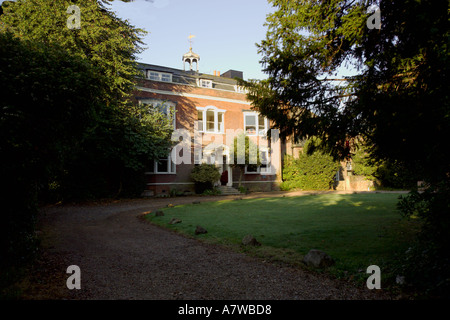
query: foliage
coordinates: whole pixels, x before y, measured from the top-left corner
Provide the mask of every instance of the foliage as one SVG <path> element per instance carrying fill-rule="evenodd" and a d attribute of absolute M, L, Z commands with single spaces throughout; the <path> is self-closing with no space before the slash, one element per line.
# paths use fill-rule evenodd
<path fill-rule="evenodd" d="M 14 266 L 24 261 L 34 249 L 35 239 L 33 232 L 35 215 L 39 203 L 55 200 L 71 200 L 81 198 L 140 193 L 143 188 L 139 185 L 145 165 L 152 159 L 165 155 L 170 144 L 171 127 L 169 119 L 159 113 L 150 112 L 142 106 L 130 104 L 129 99 L 137 73 L 135 55 L 139 52 L 141 31 L 121 20 L 103 6 L 104 1 L 27 1 L 3 2 L 0 18 L 0 84 L 2 88 L 2 98 L 0 102 L 0 139 L 2 188 L 0 193 L 4 215 L 0 230 L 1 244 L 1 266 Z M 72 4 L 79 4 L 82 10 L 82 27 L 77 31 L 66 28 L 67 7 Z"/>
<path fill-rule="evenodd" d="M 221 194 L 221 191 L 219 189 L 215 188 L 211 189 L 208 189 L 206 190 L 201 194 L 206 195 L 212 196 L 219 195 Z"/>
<path fill-rule="evenodd" d="M 233 162 L 231 166 L 240 170 L 239 186 L 241 186 L 242 177 L 244 172 L 247 165 L 261 165 L 260 154 L 259 146 L 246 135 L 242 133 L 234 138 L 231 148 L 233 151 Z"/>
<path fill-rule="evenodd" d="M 436 296 L 442 298 L 450 298 L 450 261 L 449 257 L 450 247 L 448 233 L 450 226 L 450 196 L 450 184 L 446 181 L 435 185 L 428 185 L 426 189 L 422 192 L 414 191 L 405 197 L 401 197 L 398 207 L 405 217 L 412 218 L 419 217 L 424 223 L 423 229 L 417 241 L 411 246 L 409 251 L 405 252 L 405 260 L 400 270 L 407 275 L 407 281 L 412 285 L 419 289 L 423 290 L 425 295 Z"/>
<path fill-rule="evenodd" d="M 317 151 L 310 155 L 306 152 L 301 153 L 298 158 L 286 155 L 284 159 L 283 174 L 283 181 L 280 185 L 281 190 L 290 190 L 294 189 L 309 190 L 328 190 L 332 188 L 334 181 L 334 177 L 339 167 L 338 163 L 332 159 L 332 157 L 319 151 Z"/>
<path fill-rule="evenodd" d="M 78 121 L 75 117 L 78 111 L 60 121 L 60 125 L 67 129 L 64 134 L 72 134 L 70 126 L 83 124 L 83 134 L 73 143 L 62 144 L 57 152 L 66 154 L 60 150 L 64 148 L 70 149 L 71 154 L 59 168 L 55 170 L 41 189 L 41 198 L 48 200 L 73 200 L 83 198 L 136 195 L 142 191 L 144 169 L 151 159 L 165 156 L 170 145 L 170 136 L 172 129 L 167 118 L 159 112 L 150 112 L 146 107 L 130 103 L 130 96 L 138 73 L 134 56 L 142 50 L 140 37 L 145 33 L 123 21 L 107 10 L 104 5 L 108 1 L 70 1 L 60 0 L 49 2 L 31 0 L 4 3 L 4 14 L 0 16 L 0 32 L 11 32 L 20 39 L 27 39 L 49 46 L 59 45 L 71 59 L 83 60 L 96 71 L 98 85 L 93 102 L 100 100 L 98 104 L 93 103 L 90 120 Z M 73 4 L 80 5 L 82 22 L 80 29 L 68 29 L 66 23 L 68 16 L 66 12 L 68 6 Z M 60 77 L 66 77 L 69 72 L 78 77 L 83 76 L 75 69 L 66 68 L 67 73 L 60 72 Z M 61 95 L 58 102 L 65 103 L 65 96 Z M 80 99 L 72 100 L 77 102 L 87 95 L 79 94 Z M 56 162 L 49 157 L 48 163 L 52 164 Z M 44 76 L 46 70 L 39 70 Z M 43 117 L 48 115 L 43 111 Z M 45 138 L 40 141 L 46 142 Z"/>
<path fill-rule="evenodd" d="M 352 161 L 352 166 L 354 174 L 363 176 L 369 180 L 376 180 L 376 173 L 379 165 L 373 163 L 373 161 L 370 157 L 365 147 L 360 147 L 351 155 Z"/>
<path fill-rule="evenodd" d="M 344 158 L 350 152 L 354 138 L 361 137 L 370 147 L 368 151 L 378 160 L 389 158 L 408 163 L 414 162 L 422 164 L 422 170 L 427 170 L 426 166 L 437 160 L 443 166 L 440 175 L 448 171 L 448 163 L 439 150 L 448 150 L 448 126 L 447 72 L 449 62 L 447 58 L 448 33 L 447 22 L 448 1 L 410 1 L 406 3 L 384 2 L 380 3 L 382 31 L 367 28 L 366 22 L 371 13 L 368 9 L 375 1 L 360 2 L 335 0 L 327 1 L 291 1 L 271 0 L 276 10 L 267 17 L 267 36 L 258 46 L 263 57 L 262 63 L 268 76 L 267 80 L 243 82 L 249 89 L 249 97 L 256 109 L 273 121 L 275 127 L 280 129 L 282 135 L 293 134 L 297 140 L 312 136 L 320 137 L 321 147 L 328 149 L 336 157 Z M 329 78 L 337 73 L 344 63 L 349 67 L 354 68 L 358 75 L 341 79 Z M 429 154 L 436 156 L 431 161 Z"/>
<path fill-rule="evenodd" d="M 211 164 L 207 164 L 203 163 L 204 164 L 197 165 L 192 169 L 190 177 L 194 181 L 195 185 L 196 192 L 201 194 L 206 190 L 212 190 L 214 183 L 220 179 L 220 174 L 219 170 L 215 165 Z"/>
<path fill-rule="evenodd" d="M 417 181 L 414 172 L 410 172 L 403 164 L 397 161 L 383 160 L 385 161 L 375 161 L 370 155 L 366 146 L 360 146 L 352 155 L 353 174 L 363 176 L 369 180 L 377 180 L 384 188 L 401 189 L 411 189 L 417 187 Z"/>
<path fill-rule="evenodd" d="M 66 170 L 55 178 L 62 184 L 61 194 L 74 199 L 87 197 L 93 198 L 117 196 L 120 192 L 122 196 L 135 196 L 140 194 L 145 187 L 144 174 L 146 167 L 151 160 L 166 156 L 171 145 L 170 140 L 172 129 L 171 121 L 163 114 L 156 111 L 150 112 L 147 106 L 135 105 L 128 108 L 114 108 L 108 107 L 101 110 L 97 115 L 94 124 L 86 134 L 84 138 L 84 142 L 80 151 L 67 165 Z"/>
<path fill-rule="evenodd" d="M 245 194 L 251 193 L 250 192 L 248 188 L 243 186 L 239 186 L 238 189 L 239 192 Z"/>
<path fill-rule="evenodd" d="M 312 135 L 320 138 L 319 147 L 332 153 L 335 158 L 347 157 L 356 138 L 360 137 L 367 143 L 369 156 L 376 161 L 388 161 L 405 169 L 417 180 L 424 180 L 438 193 L 448 192 L 447 188 L 437 187 L 450 184 L 450 163 L 444 150 L 450 150 L 450 142 L 449 71 L 448 49 L 450 32 L 448 25 L 449 2 L 444 0 L 370 1 L 333 0 L 325 1 L 296 1 L 270 0 L 276 9 L 267 18 L 268 31 L 265 39 L 258 45 L 267 79 L 260 81 L 242 81 L 249 91 L 248 98 L 261 114 L 273 120 L 274 127 L 280 129 L 281 137 L 292 133 L 298 140 Z M 444 233 L 448 233 L 448 226 L 440 212 L 448 210 L 447 203 L 442 200 L 431 201 L 425 194 L 407 197 L 412 204 L 426 204 L 429 213 L 421 217 L 432 222 Z M 381 29 L 369 29 L 366 23 L 375 10 L 369 10 L 372 5 L 378 5 L 381 13 Z M 340 78 L 334 78 L 343 66 L 353 69 L 357 75 Z M 450 193 L 445 193 L 438 199 L 450 198 Z"/>
<path fill-rule="evenodd" d="M 136 66 L 136 55 L 143 50 L 141 38 L 147 33 L 131 25 L 126 20 L 122 20 L 104 6 L 108 1 L 87 0 L 81 1 L 58 0 L 52 1 L 26 0 L 20 0 L 13 2 L 6 2 L 2 7 L 5 13 L 0 16 L 0 32 L 7 31 L 24 40 L 32 40 L 48 44 L 57 44 L 66 49 L 69 55 L 89 60 L 105 76 L 103 80 L 106 85 L 104 89 L 103 97 L 108 104 L 117 102 L 126 103 L 134 86 L 135 77 L 139 75 Z M 67 20 L 69 16 L 66 9 L 71 5 L 76 5 L 80 7 L 81 15 L 81 29 L 67 29 Z"/>
<path fill-rule="evenodd" d="M 260 165 L 261 164 L 260 160 L 259 149 L 258 145 L 253 141 L 248 136 L 243 133 L 234 138 L 233 143 L 231 147 L 233 151 L 233 157 L 234 157 L 232 166 L 237 167 L 245 167 L 245 165 L 254 164 Z M 244 149 L 241 148 L 244 147 Z"/>
<path fill-rule="evenodd" d="M 17 264 L 23 261 L 33 249 L 34 238 L 33 231 L 38 198 L 38 190 L 54 173 L 59 171 L 78 150 L 86 129 L 101 106 L 98 94 L 101 89 L 101 78 L 90 64 L 80 58 L 70 56 L 58 46 L 47 46 L 30 41 L 22 41 L 10 34 L 0 33 L 0 85 L 3 89 L 0 105 L 0 148 L 2 156 L 0 169 L 2 182 L 0 193 L 3 214 L 0 232 L 1 241 L 0 264 Z"/>
<path fill-rule="evenodd" d="M 417 188 L 417 178 L 414 172 L 411 172 L 411 170 L 401 163 L 397 161 L 392 161 L 386 160 L 381 163 L 377 169 L 375 173 L 376 178 L 381 182 L 383 187 L 398 189 L 405 189 L 409 190 Z"/>

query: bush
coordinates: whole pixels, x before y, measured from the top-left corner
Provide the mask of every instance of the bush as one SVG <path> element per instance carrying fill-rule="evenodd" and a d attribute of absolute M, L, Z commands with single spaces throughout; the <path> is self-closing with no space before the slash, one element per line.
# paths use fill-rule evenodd
<path fill-rule="evenodd" d="M 246 194 L 250 193 L 250 191 L 247 187 L 239 186 L 238 189 L 240 193 Z"/>
<path fill-rule="evenodd" d="M 393 188 L 398 189 L 409 189 L 413 188 L 417 186 L 417 179 L 414 174 L 403 165 L 397 162 L 387 161 L 380 165 L 380 166 L 375 173 L 375 175 L 381 182 L 383 187 Z"/>
<path fill-rule="evenodd" d="M 446 178 L 421 192 L 414 190 L 404 197 L 400 197 L 398 208 L 405 217 L 416 217 L 420 218 L 423 224 L 417 241 L 413 242 L 410 249 L 405 253 L 404 262 L 400 269 L 406 277 L 407 283 L 414 286 L 416 290 L 427 296 L 448 299 L 450 298 L 450 237 L 447 235 L 450 228 L 450 217 L 449 213 L 450 205 L 450 180 Z"/>
<path fill-rule="evenodd" d="M 209 196 L 220 195 L 221 193 L 221 191 L 220 190 L 216 188 L 211 188 L 213 189 L 208 189 L 203 192 L 202 194 L 205 195 L 211 195 Z"/>
<path fill-rule="evenodd" d="M 380 161 L 376 162 L 369 157 L 369 153 L 366 147 L 361 147 L 352 155 L 352 159 L 354 175 L 360 175 L 365 177 L 366 179 L 374 181 L 379 180 L 383 188 L 404 189 L 410 189 L 415 187 L 417 183 L 417 179 L 414 177 L 414 173 L 407 169 L 405 166 L 398 162 L 394 161 Z"/>
<path fill-rule="evenodd" d="M 221 176 L 219 170 L 215 165 L 209 164 L 201 164 L 194 167 L 192 171 L 190 177 L 194 181 L 195 185 L 195 192 L 198 194 L 203 194 L 207 190 L 212 190 L 215 182 L 219 180 Z"/>
<path fill-rule="evenodd" d="M 332 188 L 334 181 L 334 177 L 340 165 L 329 156 L 319 151 L 317 151 L 310 155 L 304 152 L 296 159 L 291 156 L 287 155 L 285 157 L 283 171 L 283 181 L 279 187 L 283 190 L 301 189 L 304 190 L 328 190 Z"/>
<path fill-rule="evenodd" d="M 375 163 L 373 163 L 369 157 L 369 154 L 365 148 L 359 148 L 352 156 L 352 163 L 353 171 L 354 175 L 363 176 L 367 179 L 373 181 L 377 179 L 375 175 L 378 167 Z"/>

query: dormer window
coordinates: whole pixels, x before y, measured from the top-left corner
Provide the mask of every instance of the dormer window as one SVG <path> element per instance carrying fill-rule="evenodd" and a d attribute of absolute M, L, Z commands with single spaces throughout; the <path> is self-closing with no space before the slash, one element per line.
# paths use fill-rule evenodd
<path fill-rule="evenodd" d="M 172 82 L 172 74 L 168 73 L 153 71 L 152 70 L 148 70 L 147 73 L 147 78 L 154 81 L 171 82 Z"/>
<path fill-rule="evenodd" d="M 234 86 L 235 91 L 239 93 L 248 93 L 248 91 L 245 87 L 236 85 L 237 86 Z"/>
<path fill-rule="evenodd" d="M 207 88 L 212 88 L 212 80 L 204 79 L 200 79 L 199 84 L 200 87 Z"/>

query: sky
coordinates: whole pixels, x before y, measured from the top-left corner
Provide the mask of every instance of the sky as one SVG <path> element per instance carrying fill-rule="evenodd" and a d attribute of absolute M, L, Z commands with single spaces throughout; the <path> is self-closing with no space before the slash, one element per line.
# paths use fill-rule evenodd
<path fill-rule="evenodd" d="M 115 12 L 118 17 L 128 20 L 131 24 L 148 32 L 143 40 L 146 48 L 138 57 L 140 62 L 164 66 L 183 70 L 182 56 L 189 51 L 189 35 L 194 35 L 192 46 L 194 52 L 200 55 L 199 72 L 213 75 L 215 70 L 223 73 L 231 69 L 244 72 L 244 79 L 263 79 L 268 77 L 261 71 L 262 67 L 259 62 L 263 56 L 258 54 L 256 44 L 261 42 L 264 38 L 267 30 L 264 24 L 268 13 L 275 11 L 266 0 L 153 0 L 147 1 L 143 0 L 127 3 L 116 0 L 111 3 L 110 10 Z"/>
<path fill-rule="evenodd" d="M 264 24 L 268 14 L 276 10 L 265 0 L 137 0 L 128 3 L 118 0 L 112 0 L 109 9 L 116 13 L 118 17 L 128 21 L 136 27 L 146 30 L 148 33 L 143 39 L 145 50 L 137 56 L 139 62 L 157 65 L 179 69 L 183 69 L 182 55 L 189 51 L 189 36 L 194 35 L 192 46 L 194 52 L 200 55 L 199 72 L 213 75 L 216 70 L 222 74 L 231 69 L 243 72 L 244 79 L 266 79 L 267 75 L 262 70 L 262 66 L 259 61 L 263 58 L 258 52 L 256 44 L 265 39 L 267 28 Z M 338 74 L 353 75 L 355 71 L 342 68 Z"/>

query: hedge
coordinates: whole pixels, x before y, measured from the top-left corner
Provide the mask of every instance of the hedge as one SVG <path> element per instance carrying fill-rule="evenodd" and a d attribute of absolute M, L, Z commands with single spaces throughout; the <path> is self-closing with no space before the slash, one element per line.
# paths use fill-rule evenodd
<path fill-rule="evenodd" d="M 305 152 L 301 153 L 298 159 L 291 157 L 293 156 L 286 155 L 284 159 L 283 176 L 283 181 L 279 187 L 283 190 L 290 190 L 294 189 L 309 190 L 327 190 L 331 189 L 334 183 L 334 177 L 339 167 L 339 163 L 333 160 L 331 156 L 330 156 L 317 151 L 311 155 L 309 155 Z"/>

